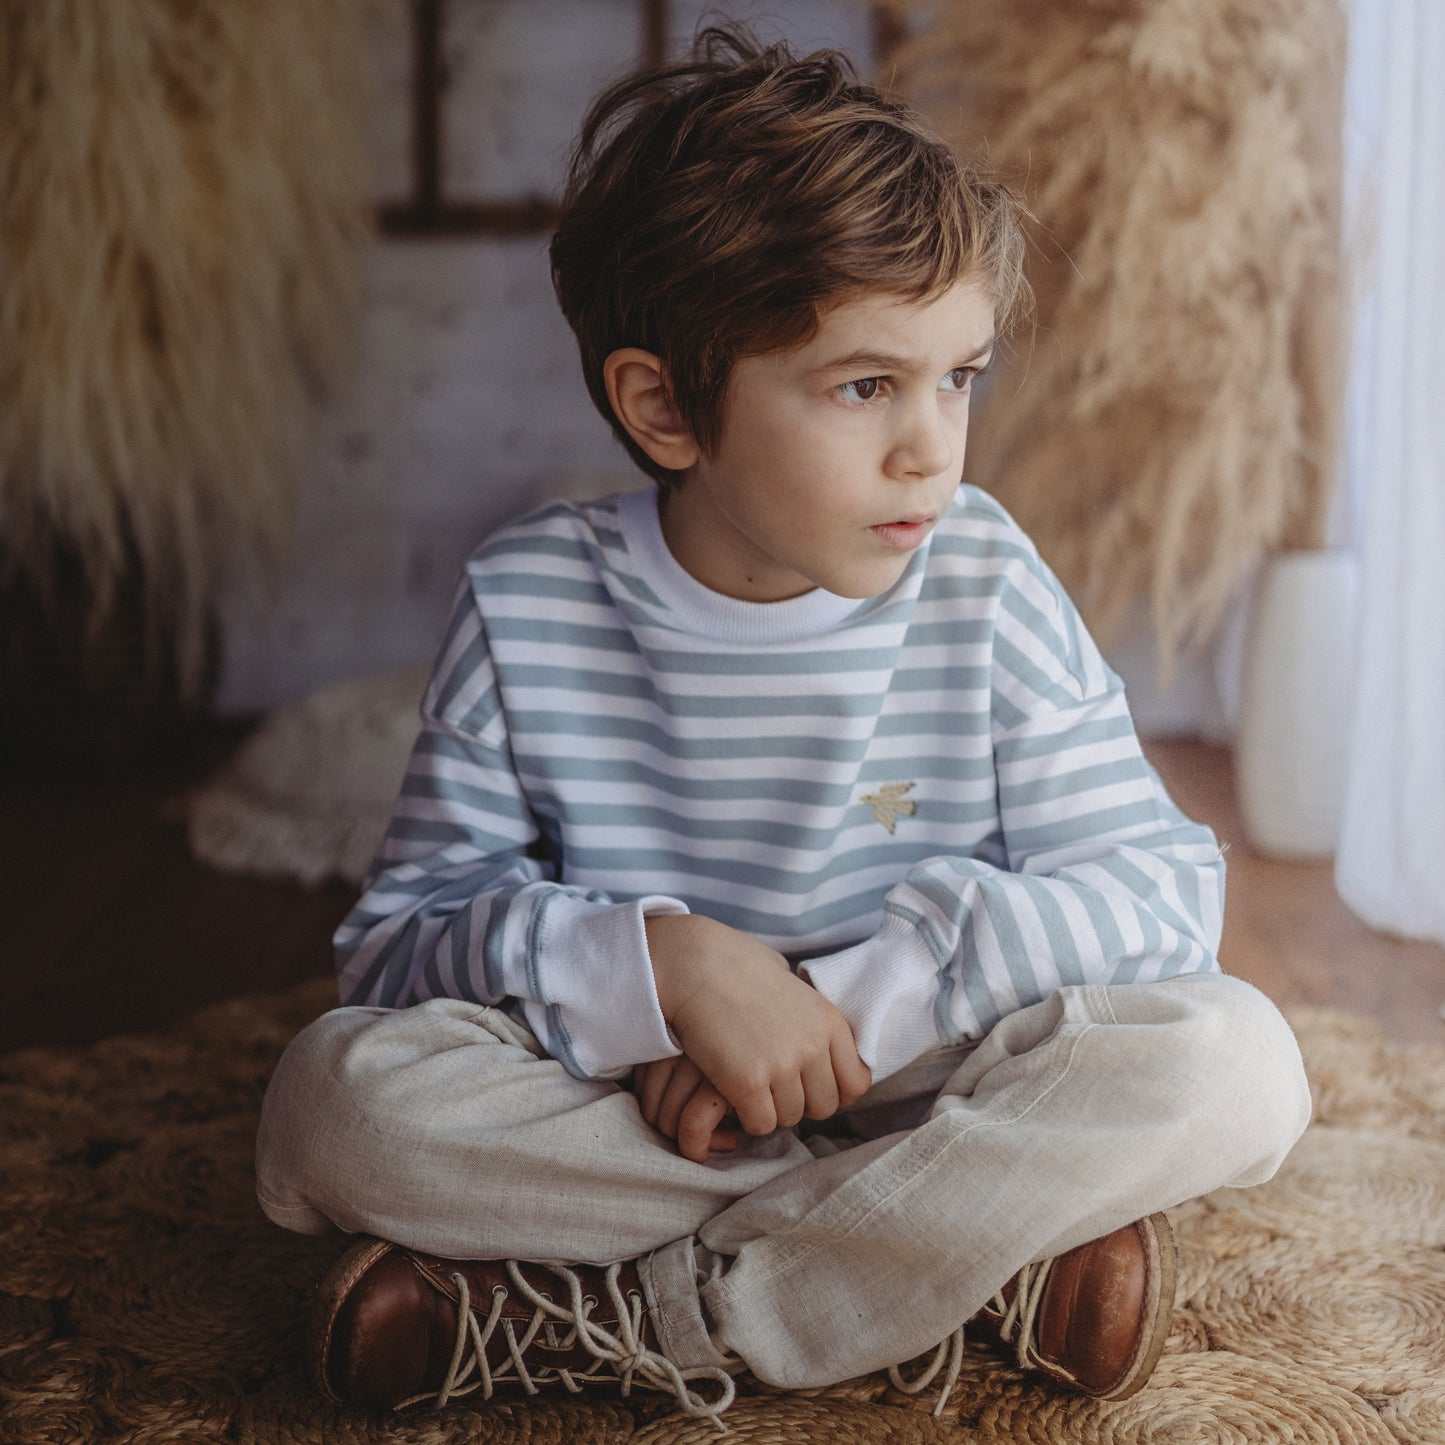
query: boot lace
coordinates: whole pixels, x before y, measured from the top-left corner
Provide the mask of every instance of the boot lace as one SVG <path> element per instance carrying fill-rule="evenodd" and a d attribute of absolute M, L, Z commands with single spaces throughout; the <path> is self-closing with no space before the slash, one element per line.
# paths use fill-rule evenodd
<path fill-rule="evenodd" d="M 1011 1301 L 1000 1290 L 984 1308 L 997 1319 L 1000 1339 L 1013 1346 L 1018 1368 L 1027 1370 L 1041 1363 L 1035 1347 L 1034 1328 L 1053 1260 L 1049 1258 L 1023 1267 L 1015 1277 L 1015 1288 Z M 965 1327 L 961 1326 L 938 1344 L 931 1360 L 911 1382 L 904 1379 L 898 1366 L 889 1366 L 889 1376 L 893 1387 L 906 1394 L 918 1394 L 933 1381 L 941 1369 L 947 1369 L 933 1413 L 935 1418 L 940 1416 L 960 1374 L 965 1346 Z M 1057 1362 L 1050 1362 L 1048 1370 L 1056 1376 L 1062 1372 Z"/>
<path fill-rule="evenodd" d="M 438 1407 L 479 1390 L 483 1400 L 490 1400 L 498 1383 L 518 1382 L 528 1394 L 536 1394 L 540 1385 L 559 1382 L 570 1392 L 579 1393 L 587 1382 L 621 1379 L 621 1393 L 626 1397 L 634 1384 L 672 1394 L 685 1414 L 709 1420 L 720 1432 L 726 1429 L 720 1418 L 735 1396 L 735 1385 L 726 1371 L 716 1367 L 680 1368 L 664 1355 L 642 1343 L 644 1301 L 634 1290 L 625 1299 L 618 1279 L 620 1264 L 608 1266 L 604 1283 L 617 1314 L 615 1334 L 589 1318 L 598 1301 L 584 1294 L 578 1274 L 562 1266 L 546 1266 L 567 1288 L 568 1304 L 558 1304 L 527 1281 L 515 1260 L 507 1260 L 506 1269 L 517 1294 L 533 1306 L 533 1316 L 520 1334 L 503 1312 L 509 1293 L 506 1285 L 496 1284 L 485 1320 L 473 1304 L 465 1275 L 454 1271 L 449 1277 L 458 1290 L 458 1333 L 447 1374 L 435 1398 L 429 1392 L 404 1400 L 398 1410 L 430 1400 Z M 541 1334 L 549 1348 L 570 1349 L 580 1344 L 596 1361 L 583 1371 L 525 1362 L 526 1351 Z M 720 1387 L 715 1401 L 689 1387 L 689 1380 L 710 1379 Z M 488 1358 L 488 1348 L 496 1336 L 506 1349 L 495 1368 Z"/>

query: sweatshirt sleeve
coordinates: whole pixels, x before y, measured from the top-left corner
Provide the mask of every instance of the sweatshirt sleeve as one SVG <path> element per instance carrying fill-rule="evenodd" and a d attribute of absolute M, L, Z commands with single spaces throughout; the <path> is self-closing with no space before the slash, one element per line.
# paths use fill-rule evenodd
<path fill-rule="evenodd" d="M 516 1009 L 549 1052 L 577 1077 L 616 1077 L 637 1063 L 681 1052 L 660 1012 L 642 920 L 652 913 L 687 913 L 682 901 L 660 895 L 623 899 L 564 885 L 513 763 L 505 715 L 481 617 L 465 585 L 422 706 L 422 722 L 390 824 L 362 896 L 334 937 L 342 1003 L 403 1007 L 441 996 Z"/>
<path fill-rule="evenodd" d="M 937 856 L 920 861 L 885 898 L 882 925 L 870 939 L 804 964 L 804 975 L 845 1014 L 876 1081 L 938 1046 L 981 1039 L 1002 1017 L 1069 985 L 1143 983 L 1190 972 L 1216 970 L 1223 909 L 1224 859 L 1212 833 L 1179 812 L 1140 750 L 1121 684 L 1094 647 L 1072 605 L 1030 546 L 998 596 L 992 664 L 992 730 L 999 827 L 988 856 Z"/>

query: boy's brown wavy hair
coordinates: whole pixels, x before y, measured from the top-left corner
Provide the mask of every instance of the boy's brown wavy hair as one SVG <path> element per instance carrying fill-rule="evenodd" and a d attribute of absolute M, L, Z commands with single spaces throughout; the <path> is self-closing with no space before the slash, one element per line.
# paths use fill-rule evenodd
<path fill-rule="evenodd" d="M 655 464 L 616 421 L 606 393 L 602 364 L 619 347 L 638 346 L 660 357 L 671 401 L 705 454 L 719 442 L 728 378 L 737 359 L 805 344 L 829 306 L 867 292 L 928 299 L 963 279 L 979 278 L 995 298 L 1000 329 L 1028 304 L 1020 201 L 1010 189 L 962 160 L 905 106 L 860 82 L 848 58 L 831 50 L 797 57 L 782 43 L 764 47 L 742 26 L 703 30 L 690 61 L 626 79 L 604 92 L 591 106 L 576 143 L 550 259 L 558 300 L 578 339 L 585 379 L 594 402 L 638 465 L 665 487 L 679 475 Z"/>

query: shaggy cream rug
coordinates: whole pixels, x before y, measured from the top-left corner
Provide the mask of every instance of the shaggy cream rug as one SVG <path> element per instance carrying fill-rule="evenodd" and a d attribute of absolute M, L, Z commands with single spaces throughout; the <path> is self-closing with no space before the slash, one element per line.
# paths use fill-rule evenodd
<path fill-rule="evenodd" d="M 83 1051 L 31 1050 L 0 1058 L 0 1442 L 149 1445 L 229 1441 L 254 1445 L 630 1441 L 666 1445 L 717 1439 L 709 1425 L 677 1415 L 660 1396 L 498 1403 L 395 1418 L 333 1408 L 316 1396 L 299 1364 L 307 1298 L 345 1241 L 292 1236 L 266 1223 L 254 1202 L 251 1151 L 260 1097 L 280 1049 L 300 1026 L 335 999 L 329 982 L 319 982 L 282 996 L 243 999 L 210 1009 L 163 1036 L 113 1038 Z M 784 1395 L 747 1380 L 726 1420 L 737 1442 L 1032 1442 L 1041 1445 L 1214 1445 L 1219 1441 L 1305 1445 L 1445 1445 L 1445 1048 L 1402 1048 L 1342 1014 L 1294 1014 L 1315 1092 L 1318 1117 L 1275 1181 L 1252 1192 L 1223 1191 L 1173 1212 L 1182 1272 L 1168 1350 L 1152 1385 L 1131 1401 L 1105 1405 L 1062 1396 L 981 1353 L 970 1356 L 943 1419 L 932 1419 L 928 1400 L 897 1395 L 880 1375 L 805 1395 Z"/>
<path fill-rule="evenodd" d="M 196 857 L 217 869 L 312 885 L 336 878 L 358 887 L 387 826 L 419 722 L 418 706 L 430 673 L 426 666 L 363 677 L 317 692 L 275 712 L 242 744 L 225 766 L 187 801 L 190 844 Z"/>

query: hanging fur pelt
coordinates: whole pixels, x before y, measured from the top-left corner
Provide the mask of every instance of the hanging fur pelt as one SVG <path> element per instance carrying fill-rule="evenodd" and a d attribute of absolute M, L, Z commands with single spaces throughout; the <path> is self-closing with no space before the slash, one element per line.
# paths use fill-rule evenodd
<path fill-rule="evenodd" d="M 215 587 L 231 561 L 274 558 L 288 538 L 309 410 L 344 357 L 358 300 L 358 260 L 367 228 L 369 30 L 379 14 L 375 0 L 0 0 L 0 532 L 5 558 L 42 585 L 57 545 L 80 559 L 101 612 L 129 566 L 139 566 L 157 627 L 171 638 L 192 685 Z"/>
<path fill-rule="evenodd" d="M 1107 634 L 1139 596 L 1149 598 L 1163 665 L 1208 638 L 1263 556 L 1276 548 L 1319 545 L 1325 524 L 1342 392 L 1339 344 L 1343 308 L 1339 230 L 1344 24 L 1337 0 L 940 0 L 913 6 L 914 36 L 897 52 L 897 80 L 964 149 L 979 150 L 1022 192 L 1036 219 L 1029 273 L 1037 298 L 1037 324 L 992 380 L 971 442 L 970 477 L 996 493 L 1033 535 L 1096 628 Z"/>

